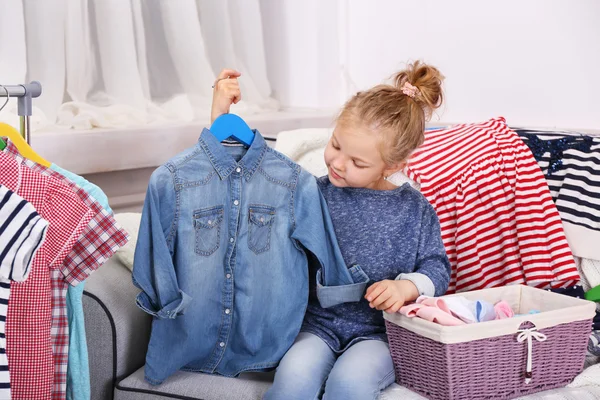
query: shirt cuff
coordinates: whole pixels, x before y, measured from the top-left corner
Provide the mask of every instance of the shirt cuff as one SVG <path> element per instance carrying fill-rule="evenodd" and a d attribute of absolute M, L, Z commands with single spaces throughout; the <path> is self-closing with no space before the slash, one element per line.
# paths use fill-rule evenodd
<path fill-rule="evenodd" d="M 369 278 L 360 266 L 354 266 L 349 269 L 350 275 L 355 283 L 346 285 L 334 286 L 323 286 L 322 271 L 321 269 L 318 270 L 316 279 L 317 285 L 317 296 L 322 307 L 325 308 L 348 302 L 358 302 L 363 298 Z"/>
<path fill-rule="evenodd" d="M 428 296 L 431 297 L 435 296 L 435 287 L 432 280 L 428 276 L 421 273 L 405 273 L 399 274 L 396 278 L 396 280 L 407 280 L 413 283 L 416 287 L 420 295 Z"/>
<path fill-rule="evenodd" d="M 179 315 L 183 314 L 188 305 L 191 301 L 191 297 L 182 291 L 179 291 L 180 297 L 158 310 L 153 305 L 148 295 L 142 291 L 137 295 L 136 302 L 137 306 L 147 313 L 160 319 L 174 319 Z"/>

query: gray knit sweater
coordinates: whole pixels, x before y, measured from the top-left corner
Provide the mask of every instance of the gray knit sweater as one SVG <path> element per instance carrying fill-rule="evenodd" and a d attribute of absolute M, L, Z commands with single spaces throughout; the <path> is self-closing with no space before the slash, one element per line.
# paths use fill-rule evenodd
<path fill-rule="evenodd" d="M 359 264 L 370 278 L 370 284 L 387 279 L 407 279 L 415 283 L 421 295 L 440 296 L 446 292 L 449 283 L 450 267 L 441 239 L 439 221 L 433 208 L 420 192 L 405 184 L 393 190 L 381 191 L 362 188 L 336 188 L 326 176 L 318 179 L 319 186 L 327 202 L 340 248 L 347 265 Z M 321 307 L 315 293 L 316 288 L 314 278 L 316 271 L 311 269 L 310 298 L 302 330 L 320 336 L 335 352 L 341 352 L 355 342 L 366 339 L 386 340 L 384 320 L 382 312 L 371 308 L 364 297 L 360 302 L 346 303 L 325 309 Z"/>

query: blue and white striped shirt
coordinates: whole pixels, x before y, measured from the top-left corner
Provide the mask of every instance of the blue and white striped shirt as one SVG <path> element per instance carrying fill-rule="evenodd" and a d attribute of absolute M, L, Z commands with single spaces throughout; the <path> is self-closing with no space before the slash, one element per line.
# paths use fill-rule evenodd
<path fill-rule="evenodd" d="M 40 216 L 31 204 L 5 187 L 0 184 L 0 399 L 10 399 L 10 381 L 8 361 L 6 355 L 6 348 L 5 327 L 10 291 L 10 281 L 16 281 L 21 282 L 27 279 L 34 256 L 45 240 L 48 222 Z"/>

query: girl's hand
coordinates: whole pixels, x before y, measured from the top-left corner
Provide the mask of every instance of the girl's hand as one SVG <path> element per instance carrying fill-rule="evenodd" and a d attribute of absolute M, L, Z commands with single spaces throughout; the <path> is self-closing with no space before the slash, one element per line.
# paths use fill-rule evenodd
<path fill-rule="evenodd" d="M 370 307 L 379 310 L 384 310 L 388 313 L 395 313 L 407 302 L 415 300 L 419 294 L 416 286 L 411 281 L 405 280 L 383 280 L 373 284 L 367 289 L 365 297 L 369 302 Z"/>
<path fill-rule="evenodd" d="M 241 94 L 237 78 L 241 76 L 241 73 L 235 70 L 229 69 L 225 69 L 220 72 L 215 82 L 213 94 L 213 99 L 211 111 L 211 125 L 218 116 L 228 113 L 231 105 L 232 104 L 237 104 L 241 99 Z"/>

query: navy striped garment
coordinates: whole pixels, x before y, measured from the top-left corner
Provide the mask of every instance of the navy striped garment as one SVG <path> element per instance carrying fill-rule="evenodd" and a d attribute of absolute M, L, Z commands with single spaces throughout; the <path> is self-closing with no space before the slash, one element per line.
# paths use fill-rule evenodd
<path fill-rule="evenodd" d="M 522 129 L 515 129 L 523 141 L 531 150 L 545 176 L 553 199 L 560 214 L 569 244 L 574 255 L 584 258 L 600 260 L 600 250 L 598 244 L 600 240 L 600 136 L 593 136 L 572 132 L 550 131 L 538 131 Z"/>
<path fill-rule="evenodd" d="M 5 325 L 10 291 L 10 280 L 21 282 L 27 279 L 32 261 L 36 253 L 44 242 L 48 224 L 37 212 L 31 204 L 5 187 L 0 184 L 0 399 L 10 399 L 10 381 L 8 361 L 6 355 Z"/>

